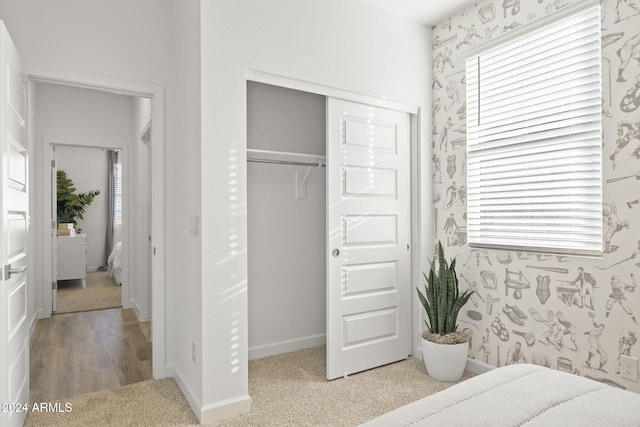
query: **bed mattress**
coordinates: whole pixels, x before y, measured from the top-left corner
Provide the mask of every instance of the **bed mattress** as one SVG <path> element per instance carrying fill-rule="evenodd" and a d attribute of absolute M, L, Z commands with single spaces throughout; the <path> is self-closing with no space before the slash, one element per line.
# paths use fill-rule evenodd
<path fill-rule="evenodd" d="M 122 285 L 122 274 L 121 251 L 121 247 L 122 243 L 120 241 L 115 244 L 112 252 L 108 258 L 108 270 L 110 275 L 115 281 L 118 285 Z"/>
<path fill-rule="evenodd" d="M 434 394 L 385 414 L 362 425 L 368 427 L 417 426 L 545 426 L 640 426 L 640 394 L 628 391 L 586 378 L 532 364 L 520 364 L 502 367 L 474 377 Z"/>

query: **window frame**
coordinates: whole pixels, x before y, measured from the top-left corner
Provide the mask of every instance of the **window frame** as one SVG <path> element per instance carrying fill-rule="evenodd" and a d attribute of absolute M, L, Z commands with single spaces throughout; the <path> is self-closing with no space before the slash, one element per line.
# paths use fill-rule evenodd
<path fill-rule="evenodd" d="M 602 156 L 602 113 L 600 109 L 599 130 L 599 169 L 595 171 L 599 173 L 599 195 L 595 193 L 600 202 L 599 217 L 596 222 L 592 217 L 591 222 L 599 224 L 599 233 L 593 233 L 600 238 L 594 238 L 590 249 L 575 248 L 570 245 L 563 247 L 551 245 L 544 246 L 527 244 L 525 238 L 518 244 L 497 243 L 490 241 L 479 241 L 477 236 L 470 236 L 474 225 L 470 221 L 467 225 L 468 238 L 467 245 L 471 248 L 512 250 L 570 255 L 601 256 L 603 252 L 602 207 L 603 194 L 602 171 L 603 167 Z M 466 52 L 464 59 L 465 63 L 470 59 L 483 55 L 509 43 L 516 41 L 521 37 L 533 32 L 544 28 L 557 22 L 597 7 L 599 13 L 601 13 L 599 0 L 589 0 L 566 7 L 555 13 L 530 24 L 519 27 L 506 35 L 489 41 Z M 467 108 L 481 106 L 480 100 L 474 105 L 470 104 L 469 79 L 467 79 Z M 467 126 L 468 132 L 473 124 L 474 116 L 467 114 Z M 475 183 L 469 183 L 469 172 L 467 178 L 467 191 L 472 193 Z M 602 72 L 600 69 L 599 93 L 601 99 L 602 93 Z M 467 147 L 468 164 L 471 163 L 470 143 Z M 602 68 L 602 55 L 600 50 L 598 61 Z M 470 219 L 470 206 L 468 202 L 467 207 L 467 215 Z M 594 248 L 598 239 L 599 241 L 599 250 Z M 466 68 L 466 76 L 469 76 L 468 63 Z M 478 112 L 477 119 L 481 116 Z M 601 32 L 600 22 L 599 31 Z"/>

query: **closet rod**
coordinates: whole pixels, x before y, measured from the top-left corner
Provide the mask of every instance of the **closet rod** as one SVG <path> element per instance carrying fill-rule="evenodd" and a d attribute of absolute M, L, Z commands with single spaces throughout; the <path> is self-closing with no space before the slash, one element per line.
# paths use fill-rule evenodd
<path fill-rule="evenodd" d="M 264 163 L 275 164 L 292 165 L 297 166 L 322 167 L 326 167 L 326 165 L 320 162 L 314 162 L 316 163 L 311 162 L 291 161 L 286 160 L 264 159 L 259 159 L 247 158 L 247 162 Z"/>

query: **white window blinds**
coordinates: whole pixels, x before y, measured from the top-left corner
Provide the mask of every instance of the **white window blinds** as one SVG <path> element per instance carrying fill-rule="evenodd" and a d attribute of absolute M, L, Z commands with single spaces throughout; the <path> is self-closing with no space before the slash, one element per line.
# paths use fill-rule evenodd
<path fill-rule="evenodd" d="M 469 246 L 591 255 L 600 255 L 602 250 L 601 95 L 600 6 L 595 6 L 526 33 L 467 59 L 467 69 L 468 240 Z"/>

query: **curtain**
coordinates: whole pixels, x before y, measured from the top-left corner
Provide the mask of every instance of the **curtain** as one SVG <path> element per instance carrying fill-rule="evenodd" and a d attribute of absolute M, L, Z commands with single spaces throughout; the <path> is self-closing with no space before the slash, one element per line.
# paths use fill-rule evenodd
<path fill-rule="evenodd" d="M 116 183 L 115 168 L 118 161 L 119 150 L 107 150 L 108 173 L 107 194 L 107 221 L 105 245 L 104 267 L 101 269 L 106 270 L 108 265 L 108 258 L 112 250 L 114 242 L 114 229 L 115 207 L 115 189 Z"/>

